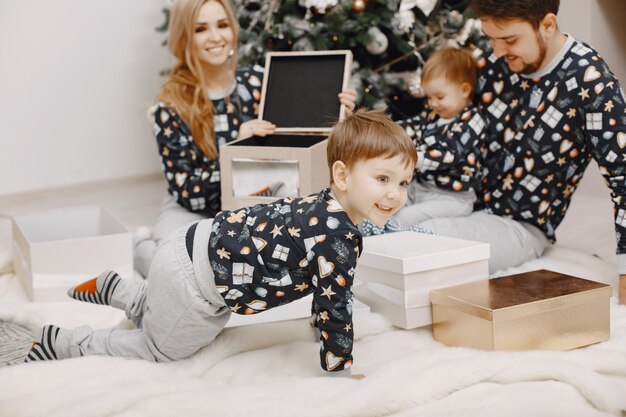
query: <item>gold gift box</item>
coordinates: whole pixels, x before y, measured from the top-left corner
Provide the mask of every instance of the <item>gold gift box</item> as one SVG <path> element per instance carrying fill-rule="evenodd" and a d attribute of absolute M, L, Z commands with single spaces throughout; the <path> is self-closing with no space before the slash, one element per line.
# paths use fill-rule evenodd
<path fill-rule="evenodd" d="M 516 351 L 521 350 L 566 350 L 608 340 L 610 333 L 609 301 L 612 291 L 610 285 L 579 278 L 547 270 L 538 270 L 531 272 L 469 283 L 431 291 L 434 339 L 448 346 L 460 346 L 488 350 Z"/>

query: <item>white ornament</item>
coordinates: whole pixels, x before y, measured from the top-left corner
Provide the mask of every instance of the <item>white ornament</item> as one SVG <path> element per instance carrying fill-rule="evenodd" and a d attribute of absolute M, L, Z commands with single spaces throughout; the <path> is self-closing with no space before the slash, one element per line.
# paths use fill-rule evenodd
<path fill-rule="evenodd" d="M 400 11 L 409 10 L 417 6 L 423 13 L 427 18 L 433 10 L 436 5 L 437 0 L 402 0 L 401 4 L 399 9 Z"/>
<path fill-rule="evenodd" d="M 338 4 L 338 0 L 299 0 L 298 3 L 299 5 L 308 9 L 315 9 L 316 12 L 320 14 L 324 14 L 328 9 L 333 7 Z"/>
<path fill-rule="evenodd" d="M 409 10 L 399 10 L 394 17 L 394 26 L 402 33 L 408 33 L 415 23 L 415 16 L 413 12 Z"/>
<path fill-rule="evenodd" d="M 368 34 L 370 38 L 370 42 L 365 46 L 368 52 L 373 55 L 379 55 L 386 51 L 388 46 L 388 40 L 384 33 L 377 27 L 372 27 L 368 30 Z"/>
<path fill-rule="evenodd" d="M 411 96 L 415 98 L 421 98 L 425 97 L 425 93 L 422 84 L 421 76 L 422 74 L 422 68 L 418 67 L 415 73 L 411 78 L 408 83 L 408 91 Z"/>

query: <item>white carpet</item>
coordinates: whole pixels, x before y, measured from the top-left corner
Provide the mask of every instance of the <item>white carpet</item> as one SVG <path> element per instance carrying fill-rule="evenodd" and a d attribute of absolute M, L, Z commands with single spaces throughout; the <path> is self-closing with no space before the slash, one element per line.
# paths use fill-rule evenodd
<path fill-rule="evenodd" d="M 212 345 L 190 359 L 170 364 L 159 364 L 117 358 L 91 357 L 0 368 L 0 416 L 88 417 L 93 416 L 297 416 L 447 416 L 516 416 L 585 417 L 619 415 L 626 405 L 626 307 L 613 304 L 611 308 L 611 338 L 607 342 L 567 352 L 488 352 L 459 348 L 447 348 L 434 341 L 429 328 L 407 331 L 395 328 L 375 313 L 355 317 L 354 372 L 364 373 L 367 377 L 361 381 L 323 377 L 319 368 L 318 347 L 306 319 L 226 329 Z M 16 276 L 11 273 L 0 274 L 0 319 L 13 321 L 31 327 L 52 323 L 66 327 L 88 324 L 95 327 L 128 326 L 121 312 L 111 308 L 70 301 L 61 303 L 27 303 Z M 556 246 L 543 258 L 506 272 L 547 268 L 611 283 L 616 277 L 614 267 L 596 257 Z"/>

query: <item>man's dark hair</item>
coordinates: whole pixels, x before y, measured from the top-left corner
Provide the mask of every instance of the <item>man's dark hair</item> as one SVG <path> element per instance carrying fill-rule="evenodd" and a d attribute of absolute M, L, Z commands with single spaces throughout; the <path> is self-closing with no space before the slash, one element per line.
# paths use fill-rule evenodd
<path fill-rule="evenodd" d="M 497 20 L 520 19 L 529 22 L 536 30 L 545 16 L 549 13 L 557 14 L 561 0 L 472 0 L 471 7 L 480 18 L 489 18 Z"/>

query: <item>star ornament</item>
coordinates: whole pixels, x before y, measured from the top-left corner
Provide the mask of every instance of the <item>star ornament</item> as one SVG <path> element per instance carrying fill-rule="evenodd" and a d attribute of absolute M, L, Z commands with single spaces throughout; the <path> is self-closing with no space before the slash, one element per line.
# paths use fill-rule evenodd
<path fill-rule="evenodd" d="M 581 98 L 582 100 L 586 100 L 584 99 L 589 98 L 589 89 L 582 88 L 580 92 L 578 94 Z"/>
<path fill-rule="evenodd" d="M 281 229 L 285 226 L 281 225 L 279 228 L 277 225 L 274 225 L 274 229 L 269 233 L 272 234 L 273 238 L 275 239 L 278 235 L 282 235 Z"/>
<path fill-rule="evenodd" d="M 326 296 L 330 301 L 332 296 L 332 295 L 336 295 L 336 293 L 332 291 L 332 285 L 330 285 L 326 288 L 322 287 L 323 289 L 322 296 Z"/>

